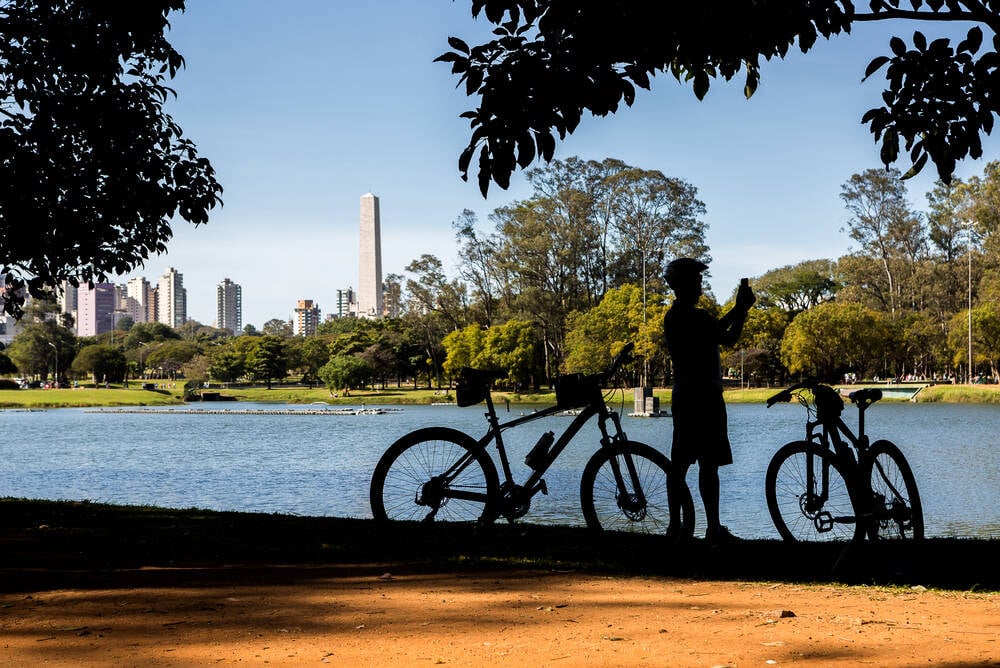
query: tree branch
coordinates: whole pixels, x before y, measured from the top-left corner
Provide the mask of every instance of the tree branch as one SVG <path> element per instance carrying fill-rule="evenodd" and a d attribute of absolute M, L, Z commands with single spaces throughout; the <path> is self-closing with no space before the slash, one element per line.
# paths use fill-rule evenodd
<path fill-rule="evenodd" d="M 923 21 L 954 21 L 982 23 L 988 26 L 995 32 L 1000 33 L 1000 17 L 986 9 L 984 5 L 976 0 L 969 0 L 965 3 L 971 9 L 961 12 L 952 11 L 944 12 L 932 12 L 912 10 L 903 10 L 884 5 L 882 10 L 878 12 L 858 13 L 854 14 L 853 20 L 863 22 L 897 19 Z"/>

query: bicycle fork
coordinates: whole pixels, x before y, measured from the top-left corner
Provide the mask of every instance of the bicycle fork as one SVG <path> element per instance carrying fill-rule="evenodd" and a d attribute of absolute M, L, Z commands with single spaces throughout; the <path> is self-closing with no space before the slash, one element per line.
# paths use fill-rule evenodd
<path fill-rule="evenodd" d="M 645 518 L 647 502 L 633 458 L 627 450 L 622 450 L 621 454 L 627 470 L 623 473 L 620 459 L 616 456 L 611 457 L 609 461 L 615 480 L 617 489 L 616 500 L 618 506 L 629 519 L 635 521 L 641 521 Z M 601 413 L 599 424 L 599 428 L 601 432 L 601 447 L 611 448 L 628 440 L 622 428 L 618 414 L 613 412 Z M 609 419 L 613 422 L 615 432 L 613 436 L 609 434 L 605 422 Z"/>

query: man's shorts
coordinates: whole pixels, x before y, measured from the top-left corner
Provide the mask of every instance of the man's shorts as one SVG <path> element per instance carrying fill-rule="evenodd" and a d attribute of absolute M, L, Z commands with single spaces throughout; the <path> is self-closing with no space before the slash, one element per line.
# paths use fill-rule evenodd
<path fill-rule="evenodd" d="M 729 439 L 726 406 L 721 393 L 694 393 L 674 394 L 672 403 L 673 431 L 671 458 L 674 464 L 689 466 L 696 462 L 704 465 L 721 466 L 731 464 L 733 460 L 731 447 Z"/>

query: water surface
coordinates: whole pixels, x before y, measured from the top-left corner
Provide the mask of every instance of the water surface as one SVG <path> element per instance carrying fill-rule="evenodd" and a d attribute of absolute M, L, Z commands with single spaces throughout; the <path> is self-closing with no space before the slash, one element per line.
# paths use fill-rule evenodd
<path fill-rule="evenodd" d="M 228 404 L 231 413 L 124 413 L 86 409 L 0 412 L 0 496 L 69 500 L 348 517 L 370 517 L 368 486 L 372 470 L 384 449 L 402 434 L 422 426 L 449 425 L 478 437 L 485 431 L 482 407 L 429 406 L 407 407 L 380 415 L 273 415 L 236 412 L 251 409 L 274 409 L 274 405 Z M 880 403 L 868 410 L 867 425 L 871 438 L 889 438 L 900 446 L 913 467 L 924 504 L 926 532 L 931 536 L 1000 537 L 1000 407 L 941 404 Z M 734 533 L 750 538 L 777 538 L 766 509 L 762 484 L 768 461 L 780 444 L 803 437 L 805 410 L 796 405 L 729 405 L 730 431 L 736 464 L 722 469 L 722 515 Z M 551 494 L 537 497 L 524 521 L 583 525 L 579 504 L 579 475 L 598 443 L 596 423 L 588 424 L 545 476 Z M 530 472 L 520 462 L 543 430 L 562 430 L 571 418 L 551 417 L 505 433 L 517 477 L 522 480 Z M 666 450 L 672 433 L 670 419 L 622 418 L 629 437 Z M 315 410 L 316 406 L 280 406 L 291 412 Z M 513 417 L 531 408 L 514 407 L 501 417 Z M 697 485 L 697 471 L 692 469 L 688 482 Z M 853 408 L 844 412 L 853 428 Z M 219 410 L 218 403 L 202 407 Z"/>

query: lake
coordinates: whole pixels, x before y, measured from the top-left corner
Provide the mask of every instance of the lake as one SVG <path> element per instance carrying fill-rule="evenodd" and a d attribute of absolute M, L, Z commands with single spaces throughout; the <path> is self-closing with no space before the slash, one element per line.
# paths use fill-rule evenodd
<path fill-rule="evenodd" d="M 368 489 L 371 472 L 382 452 L 398 437 L 421 426 L 449 425 L 478 437 L 485 431 L 484 407 L 426 406 L 393 407 L 386 414 L 310 415 L 322 406 L 279 406 L 293 415 L 267 414 L 274 404 L 206 404 L 143 413 L 87 409 L 57 409 L 41 411 L 0 410 L 0 496 L 51 499 L 345 517 L 369 518 Z M 913 467 L 924 506 L 926 531 L 929 536 L 1000 537 L 1000 406 L 943 404 L 878 403 L 867 412 L 866 423 L 871 439 L 888 438 L 899 445 Z M 730 404 L 730 433 L 736 463 L 721 470 L 723 520 L 736 535 L 748 538 L 777 538 L 766 508 L 763 485 L 768 460 L 781 444 L 804 436 L 805 410 L 797 405 Z M 579 473 L 597 446 L 596 420 L 586 426 L 546 475 L 550 495 L 536 497 L 524 521 L 545 524 L 584 525 L 579 505 Z M 528 476 L 522 457 L 545 429 L 558 432 L 571 418 L 551 416 L 505 434 L 518 479 Z M 670 441 L 671 419 L 622 418 L 628 437 L 665 450 Z M 853 429 L 857 411 L 849 406 L 844 414 Z M 501 417 L 512 417 L 531 408 L 515 406 Z M 688 481 L 696 491 L 697 471 L 690 472 Z"/>

